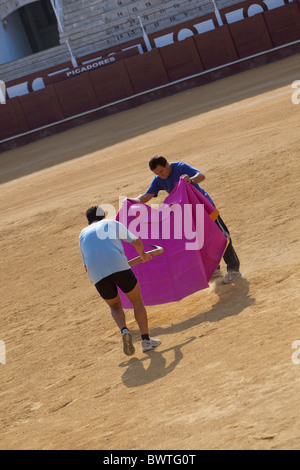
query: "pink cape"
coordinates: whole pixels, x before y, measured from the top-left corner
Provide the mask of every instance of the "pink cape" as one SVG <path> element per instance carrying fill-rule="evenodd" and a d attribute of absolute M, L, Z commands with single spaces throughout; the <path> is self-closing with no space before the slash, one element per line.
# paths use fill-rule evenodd
<path fill-rule="evenodd" d="M 214 221 L 218 215 L 216 208 L 194 187 L 181 178 L 179 182 L 159 209 L 154 209 L 149 206 L 130 199 L 124 199 L 122 208 L 117 215 L 117 219 L 121 222 L 135 235 L 142 239 L 145 251 L 153 249 L 148 243 L 163 247 L 164 252 L 147 262 L 138 264 L 132 268 L 140 284 L 143 301 L 146 306 L 162 304 L 179 300 L 195 292 L 208 287 L 208 282 L 218 266 L 227 246 L 227 240 Z M 188 239 L 185 233 L 178 225 L 178 220 L 171 209 L 174 204 L 179 205 L 182 210 L 191 207 L 189 214 L 194 232 L 196 225 L 196 206 L 202 204 L 204 208 L 202 212 L 201 225 L 201 231 L 203 231 L 203 246 L 199 248 L 187 249 L 187 245 L 194 241 L 191 237 L 191 231 L 188 232 Z M 122 242 L 125 254 L 129 261 L 139 255 L 131 244 Z M 126 295 L 119 290 L 123 308 L 133 308 Z M 169 227 L 170 235 L 167 240 L 163 230 Z M 180 231 L 180 238 L 177 236 Z"/>

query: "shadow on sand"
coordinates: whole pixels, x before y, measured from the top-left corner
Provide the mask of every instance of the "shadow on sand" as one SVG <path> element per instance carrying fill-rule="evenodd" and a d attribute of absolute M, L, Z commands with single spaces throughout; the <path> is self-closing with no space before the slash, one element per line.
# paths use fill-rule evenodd
<path fill-rule="evenodd" d="M 183 357 L 183 354 L 181 348 L 196 339 L 195 336 L 182 343 L 173 347 L 161 351 L 157 349 L 147 352 L 141 360 L 136 357 L 133 357 L 127 361 L 120 364 L 120 367 L 127 367 L 122 377 L 122 381 L 126 387 L 135 387 L 147 384 L 165 376 L 174 370 Z M 166 365 L 167 361 L 163 354 L 164 354 L 170 351 L 174 351 L 174 359 L 168 366 Z M 149 365 L 146 370 L 143 363 L 150 360 Z"/>
<path fill-rule="evenodd" d="M 182 332 L 206 322 L 218 322 L 225 318 L 239 314 L 248 307 L 255 303 L 255 299 L 250 295 L 249 290 L 250 282 L 245 278 L 240 278 L 236 284 L 224 285 L 219 281 L 215 284 L 215 292 L 218 297 L 218 301 L 208 311 L 200 313 L 190 318 L 165 328 L 159 327 L 150 330 L 153 336 L 162 337 L 167 334 L 173 334 Z M 195 335 L 186 341 L 173 347 L 163 350 L 159 348 L 148 352 L 142 359 L 134 357 L 120 364 L 120 367 L 125 367 L 126 369 L 122 377 L 122 381 L 126 387 L 137 387 L 149 383 L 167 375 L 175 369 L 183 357 L 182 348 L 186 345 L 195 340 Z M 174 351 L 174 360 L 167 366 L 167 362 L 163 355 L 172 350 Z M 150 360 L 149 366 L 145 370 L 144 363 Z"/>

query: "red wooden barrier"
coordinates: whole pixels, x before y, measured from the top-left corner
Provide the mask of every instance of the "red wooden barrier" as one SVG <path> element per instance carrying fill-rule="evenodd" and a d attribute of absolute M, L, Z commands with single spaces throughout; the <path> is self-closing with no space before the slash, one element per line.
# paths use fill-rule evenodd
<path fill-rule="evenodd" d="M 53 85 L 51 85 L 44 89 L 19 97 L 20 104 L 26 117 L 30 129 L 34 129 L 60 120 L 64 119 L 64 115 L 60 106 L 59 102 L 55 93 Z"/>
<path fill-rule="evenodd" d="M 135 56 L 124 60 L 127 71 L 135 93 L 138 93 L 144 91 L 169 83 L 169 79 L 162 59 L 158 48 L 139 56 Z"/>
<path fill-rule="evenodd" d="M 123 60 L 112 65 L 98 69 L 89 73 L 91 82 L 100 105 L 104 105 L 127 97 L 133 95 L 134 91 L 132 86 L 126 69 Z"/>
<path fill-rule="evenodd" d="M 250 18 L 247 18 L 241 21 L 236 22 L 229 25 L 229 29 L 239 57 L 242 58 L 267 50 L 273 47 L 271 39 L 264 19 L 263 14 L 258 14 Z"/>
<path fill-rule="evenodd" d="M 209 69 L 237 60 L 238 56 L 231 36 L 229 30 L 228 25 L 225 25 L 214 30 L 198 35 L 194 37 L 195 43 L 205 69 Z"/>
<path fill-rule="evenodd" d="M 275 47 L 287 43 L 295 41 L 300 39 L 300 11 L 297 3 L 296 2 L 288 4 L 276 9 L 268 11 L 263 13 L 272 42 Z"/>
<path fill-rule="evenodd" d="M 160 51 L 166 70 L 171 82 L 197 73 L 203 71 L 203 66 L 196 47 L 193 36 L 184 40 L 164 47 L 160 49 Z"/>
<path fill-rule="evenodd" d="M 14 99 L 7 100 L 6 104 L 0 104 L 0 123 L 1 121 L 0 130 L 0 139 L 5 139 L 11 137 L 11 136 L 20 134 L 29 130 L 28 124 L 18 98 L 12 98 Z"/>
<path fill-rule="evenodd" d="M 53 85 L 61 107 L 65 117 L 69 117 L 74 115 L 79 114 L 99 106 L 99 102 L 93 87 L 88 73 L 84 73 L 76 77 L 56 83 Z"/>

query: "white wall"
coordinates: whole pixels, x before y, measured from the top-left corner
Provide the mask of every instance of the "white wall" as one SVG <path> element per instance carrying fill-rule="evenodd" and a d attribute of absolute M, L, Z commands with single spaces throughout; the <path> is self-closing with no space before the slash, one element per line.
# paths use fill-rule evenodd
<path fill-rule="evenodd" d="M 0 20 L 0 65 L 26 56 L 32 54 L 32 51 L 18 14 L 14 12 L 5 19 L 9 22 L 5 27 Z"/>

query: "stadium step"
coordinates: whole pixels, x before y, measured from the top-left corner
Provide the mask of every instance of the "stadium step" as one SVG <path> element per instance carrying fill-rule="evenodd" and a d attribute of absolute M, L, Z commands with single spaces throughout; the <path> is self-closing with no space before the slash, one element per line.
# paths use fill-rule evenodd
<path fill-rule="evenodd" d="M 0 66 L 0 78 L 5 81 L 10 81 L 71 60 L 70 55 L 65 41 L 68 40 L 75 58 L 79 59 L 94 52 L 99 55 L 101 51 L 112 47 L 119 46 L 121 51 L 123 44 L 134 39 L 142 38 L 142 32 L 138 18 L 140 14 L 145 29 L 148 34 L 159 31 L 164 31 L 165 29 L 191 19 L 199 17 L 213 10 L 212 0 L 204 0 L 199 3 L 195 0 L 184 0 L 178 3 L 171 0 L 137 0 L 133 4 L 132 0 L 83 0 L 61 0 L 61 20 L 64 32 L 60 34 L 60 45 L 50 49 L 4 64 Z"/>
<path fill-rule="evenodd" d="M 0 76 L 2 81 L 8 82 L 22 77 L 51 67 L 63 63 L 70 61 L 70 54 L 65 44 L 62 44 L 53 48 L 45 50 L 17 60 L 0 65 Z"/>

